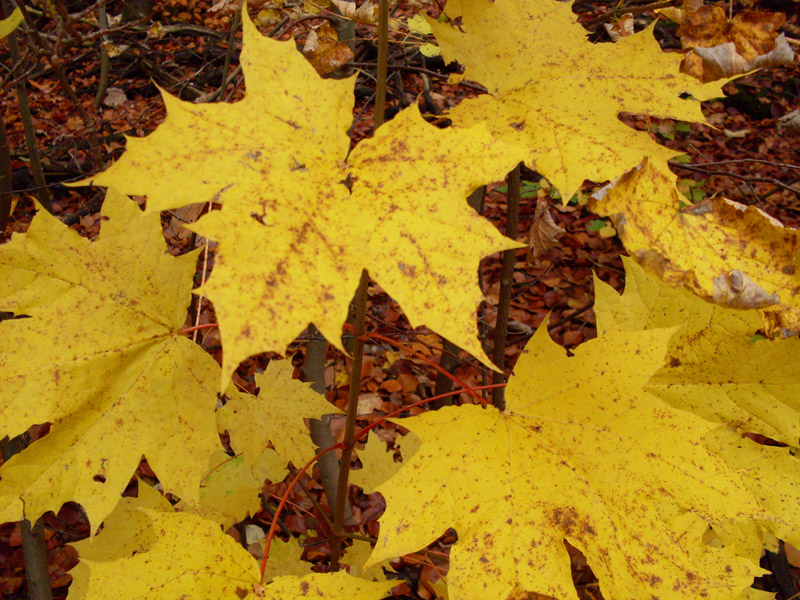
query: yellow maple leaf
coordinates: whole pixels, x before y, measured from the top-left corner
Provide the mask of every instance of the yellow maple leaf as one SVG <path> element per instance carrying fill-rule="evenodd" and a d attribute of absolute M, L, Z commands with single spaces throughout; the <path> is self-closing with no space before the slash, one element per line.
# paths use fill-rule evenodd
<path fill-rule="evenodd" d="M 489 94 L 464 101 L 449 112 L 454 122 L 468 124 L 489 122 L 495 136 L 525 151 L 525 160 L 559 189 L 565 204 L 586 179 L 602 182 L 614 178 L 641 162 L 646 155 L 665 160 L 677 153 L 653 142 L 647 133 L 635 131 L 617 120 L 621 111 L 689 121 L 704 121 L 699 102 L 678 98 L 686 91 L 699 100 L 723 95 L 719 85 L 704 85 L 677 71 L 682 55 L 662 52 L 650 29 L 609 44 L 591 44 L 568 3 L 554 0 L 473 0 L 455 3 L 454 12 L 463 18 L 459 28 L 428 18 L 446 62 L 456 60 L 465 67 L 465 76 L 484 85 Z"/>
<path fill-rule="evenodd" d="M 673 288 L 648 273 L 631 258 L 623 257 L 626 285 L 624 294 L 620 295 L 610 286 L 595 277 L 596 315 L 599 332 L 615 328 L 631 331 L 682 326 L 669 343 L 667 363 L 651 378 L 647 389 L 676 407 L 690 411 L 712 421 L 721 421 L 743 432 L 759 433 L 794 446 L 800 437 L 800 341 L 797 337 L 753 342 L 753 335 L 764 326 L 758 312 L 738 310 L 708 303 L 683 288 Z"/>
<path fill-rule="evenodd" d="M 164 123 L 145 139 L 128 138 L 126 154 L 92 182 L 147 196 L 147 210 L 155 211 L 198 202 L 221 201 L 223 208 L 201 218 L 191 229 L 220 242 L 213 273 L 201 292 L 214 302 L 224 348 L 223 382 L 246 356 L 268 350 L 281 352 L 311 322 L 341 350 L 341 329 L 363 268 L 404 308 L 413 327 L 423 323 L 491 366 L 479 342 L 475 317 L 482 296 L 477 280 L 478 263 L 485 255 L 520 246 L 502 235 L 467 205 L 466 196 L 482 183 L 502 178 L 523 156 L 492 139 L 485 127 L 439 129 L 425 122 L 416 107 L 406 110 L 353 150 L 345 164 L 350 142 L 347 131 L 352 119 L 354 81 L 321 80 L 290 42 L 283 43 L 261 36 L 245 16 L 242 64 L 248 87 L 244 99 L 234 104 L 195 105 L 164 94 L 168 114 Z"/>
<path fill-rule="evenodd" d="M 684 286 L 706 300 L 730 307 L 763 309 L 770 329 L 781 327 L 800 332 L 800 231 L 786 228 L 754 207 L 749 207 L 716 197 L 686 206 L 675 186 L 675 177 L 665 165 L 660 166 L 646 160 L 641 167 L 625 174 L 600 198 L 593 198 L 587 206 L 594 212 L 612 218 L 627 252 L 647 269 L 660 277 L 671 286 Z"/>
<path fill-rule="evenodd" d="M 224 534 L 217 523 L 190 513 L 174 512 L 171 507 L 153 506 L 148 497 L 156 493 L 140 484 L 140 497 L 144 491 L 145 498 L 124 498 L 105 523 L 103 531 L 93 540 L 86 540 L 73 544 L 80 554 L 81 563 L 72 572 L 78 593 L 73 600 L 139 600 L 143 598 L 203 598 L 219 600 L 296 600 L 310 597 L 334 600 L 379 600 L 393 584 L 372 582 L 355 578 L 345 573 L 323 574 L 315 573 L 301 577 L 293 576 L 279 576 L 266 586 L 259 586 L 260 576 L 259 565 L 252 556 L 230 537 Z"/>
<path fill-rule="evenodd" d="M 353 575 L 373 581 L 387 581 L 383 569 L 391 569 L 390 560 L 381 561 L 379 564 L 374 564 L 368 569 L 363 568 L 372 552 L 372 544 L 364 540 L 354 540 L 351 546 L 346 549 L 342 557 L 341 562 L 349 567 L 348 572 Z"/>
<path fill-rule="evenodd" d="M 31 317 L 0 321 L 0 437 L 20 435 L 32 424 L 52 422 L 51 433 L 5 463 L 0 472 L 0 521 L 32 519 L 73 499 L 82 505 L 95 528 L 113 508 L 144 454 L 166 489 L 193 503 L 199 499 L 200 482 L 206 473 L 208 457 L 220 447 L 214 413 L 220 367 L 202 348 L 178 333 L 185 320 L 196 262 L 196 253 L 175 258 L 166 253 L 157 214 L 143 215 L 133 201 L 110 190 L 103 207 L 104 222 L 96 242 L 83 238 L 41 209 L 26 232 L 0 247 L 0 309 Z"/>
<path fill-rule="evenodd" d="M 401 463 L 394 461 L 393 453 L 387 450 L 387 445 L 374 434 L 370 434 L 363 449 L 357 451 L 359 459 L 362 463 L 362 469 L 351 471 L 350 482 L 362 488 L 365 493 L 369 494 L 374 492 L 378 486 L 386 481 L 399 470 Z"/>
<path fill-rule="evenodd" d="M 263 483 L 254 477 L 251 469 L 242 457 L 232 457 L 221 449 L 209 457 L 209 470 L 201 484 L 199 504 L 193 505 L 182 501 L 175 505 L 177 509 L 189 511 L 216 522 L 225 530 L 261 509 L 260 495 Z"/>
<path fill-rule="evenodd" d="M 475 406 L 449 407 L 404 420 L 402 425 L 422 438 L 422 446 L 391 480 L 379 488 L 387 503 L 376 548 L 367 566 L 389 556 L 401 555 L 428 545 L 452 525 L 459 537 L 452 550 L 448 582 L 451 598 L 517 598 L 532 592 L 555 598 L 576 598 L 565 541 L 584 552 L 607 599 L 630 600 L 657 597 L 663 600 L 730 599 L 749 586 L 759 567 L 726 548 L 712 548 L 702 541 L 708 524 L 755 520 L 789 538 L 800 538 L 800 476 L 788 449 L 762 447 L 691 413 L 673 408 L 644 391 L 645 384 L 663 363 L 671 329 L 631 332 L 611 331 L 577 348 L 572 358 L 549 338 L 544 325 L 533 337 L 509 381 L 505 411 Z"/>
<path fill-rule="evenodd" d="M 364 449 L 356 451 L 362 464 L 362 469 L 351 471 L 350 482 L 362 488 L 365 493 L 369 494 L 374 492 L 377 487 L 389 479 L 400 469 L 402 462 L 395 462 L 393 452 L 387 451 L 387 446 L 373 433 L 368 436 Z M 409 456 L 413 455 L 419 447 L 419 439 L 412 435 L 403 439 L 398 436 L 398 440 L 407 440 L 405 449 L 402 460 L 407 461 Z"/>
<path fill-rule="evenodd" d="M 271 543 L 270 554 L 265 570 L 265 581 L 269 583 L 279 576 L 292 575 L 298 577 L 302 577 L 312 572 L 313 564 L 302 560 L 303 549 L 296 539 L 290 538 L 286 543 L 278 538 L 274 538 Z M 266 535 L 259 543 L 259 552 L 255 555 L 260 559 L 263 555 L 265 545 Z"/>
<path fill-rule="evenodd" d="M 292 379 L 293 368 L 290 360 L 272 360 L 263 374 L 256 374 L 255 381 L 260 390 L 258 396 L 240 393 L 232 394 L 229 402 L 218 411 L 219 430 L 227 430 L 230 435 L 232 448 L 254 469 L 267 446 L 270 442 L 284 467 L 290 462 L 298 469 L 316 455 L 316 448 L 304 423 L 304 418 L 319 418 L 325 414 L 342 413 L 338 408 L 312 389 L 309 384 Z"/>

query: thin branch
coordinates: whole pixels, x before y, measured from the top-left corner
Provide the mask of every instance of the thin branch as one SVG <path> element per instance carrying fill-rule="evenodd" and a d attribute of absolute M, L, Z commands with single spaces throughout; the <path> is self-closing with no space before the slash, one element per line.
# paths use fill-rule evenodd
<path fill-rule="evenodd" d="M 702 166 L 688 165 L 678 163 L 673 164 L 671 160 L 670 165 L 678 169 L 709 175 L 717 175 L 741 180 L 749 184 L 756 183 L 768 183 L 776 186 L 794 194 L 800 194 L 800 190 L 792 187 L 774 178 L 757 177 L 742 175 L 732 172 L 707 169 Z"/>
<path fill-rule="evenodd" d="M 780 163 L 763 159 L 751 158 L 746 158 L 744 159 L 735 159 L 711 162 L 704 163 L 690 166 L 698 166 L 702 167 L 715 166 L 720 166 L 734 164 L 738 164 L 757 163 L 783 169 L 795 169 L 800 170 L 800 165 L 796 165 L 785 163 Z M 669 161 L 669 166 L 676 167 L 683 168 L 687 164 L 674 161 Z"/>
<path fill-rule="evenodd" d="M 637 14 L 657 9 L 682 5 L 682 0 L 663 0 L 661 1 L 639 6 L 628 7 L 624 6 L 620 6 L 605 12 L 583 23 L 582 26 L 586 28 L 591 28 L 598 24 L 603 22 L 619 14 Z"/>

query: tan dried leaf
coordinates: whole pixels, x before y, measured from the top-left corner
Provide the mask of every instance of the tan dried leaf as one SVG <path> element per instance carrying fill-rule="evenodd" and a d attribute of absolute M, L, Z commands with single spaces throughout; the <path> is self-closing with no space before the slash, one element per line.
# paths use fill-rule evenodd
<path fill-rule="evenodd" d="M 616 42 L 621 38 L 630 36 L 634 34 L 634 22 L 632 14 L 628 13 L 623 15 L 618 19 L 611 23 L 604 23 L 604 27 L 608 33 L 612 41 Z"/>
<path fill-rule="evenodd" d="M 353 2 L 346 0 L 331 0 L 331 4 L 337 8 L 346 19 L 352 20 L 356 23 L 363 24 L 373 24 L 377 22 L 377 18 L 375 12 L 375 6 L 370 2 L 366 2 L 359 7 Z"/>
<path fill-rule="evenodd" d="M 537 205 L 535 210 L 534 221 L 531 227 L 529 237 L 529 259 L 536 259 L 549 250 L 557 245 L 559 237 L 565 233 L 565 229 L 556 224 L 548 210 L 548 200 L 544 197 L 540 196 L 537 200 Z"/>
<path fill-rule="evenodd" d="M 794 53 L 783 37 L 776 32 L 785 23 L 785 15 L 780 13 L 746 10 L 740 12 L 730 21 L 720 6 L 703 6 L 696 10 L 687 9 L 681 17 L 681 25 L 677 32 L 681 39 L 682 47 L 691 50 L 681 65 L 681 71 L 707 82 L 744 73 L 754 69 L 790 64 L 794 61 Z"/>
<path fill-rule="evenodd" d="M 346 43 L 339 42 L 336 30 L 327 21 L 319 27 L 310 31 L 302 51 L 306 58 L 321 76 L 328 75 L 351 60 L 354 56 L 352 51 Z"/>

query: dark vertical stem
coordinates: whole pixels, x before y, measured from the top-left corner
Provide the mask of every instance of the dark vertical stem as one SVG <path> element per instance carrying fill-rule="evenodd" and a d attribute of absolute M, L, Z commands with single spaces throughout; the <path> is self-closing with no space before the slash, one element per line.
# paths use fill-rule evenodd
<path fill-rule="evenodd" d="M 376 130 L 384 122 L 385 117 L 388 63 L 388 23 L 389 11 L 388 0 L 379 0 L 378 33 L 378 50 L 376 84 L 376 92 L 374 126 Z"/>
<path fill-rule="evenodd" d="M 29 520 L 23 519 L 21 523 L 21 534 L 27 586 L 29 600 L 52 600 L 52 590 L 50 586 L 49 574 L 44 536 L 44 530 L 40 519 L 33 527 Z M 4 462 L 9 460 L 12 456 L 23 449 L 24 445 L 15 445 L 5 436 L 0 442 L 0 451 Z"/>
<path fill-rule="evenodd" d="M 106 41 L 107 37 L 104 32 L 108 29 L 108 21 L 105 3 L 101 3 L 98 7 L 98 23 L 101 34 L 100 55 L 100 76 L 98 84 L 98 88 L 93 101 L 93 106 L 96 110 L 101 106 L 106 93 L 109 81 L 110 59 L 107 50 L 102 42 Z"/>
<path fill-rule="evenodd" d="M 483 214 L 484 207 L 487 188 L 485 185 L 476 189 L 467 199 L 468 205 L 474 209 L 479 214 Z M 483 319 L 482 310 L 484 304 L 480 304 L 477 311 L 477 315 L 479 331 L 479 336 L 482 348 L 487 348 L 487 335 L 488 327 Z M 489 372 L 485 364 L 480 364 L 481 374 L 481 385 L 486 386 L 489 382 Z M 479 283 L 481 291 L 485 297 L 485 291 L 483 282 L 479 277 Z M 485 390 L 480 393 L 485 400 L 487 394 Z"/>
<path fill-rule="evenodd" d="M 327 354 L 327 342 L 315 327 L 311 326 L 308 331 L 310 339 L 307 344 L 303 365 L 303 372 L 306 381 L 311 382 L 312 389 L 321 394 L 325 394 L 325 370 Z M 337 484 L 339 476 L 339 463 L 334 453 L 329 453 L 320 457 L 317 463 L 321 478 L 322 487 L 330 507 L 337 507 Z M 320 419 L 310 419 L 310 430 L 312 440 L 317 447 L 317 453 L 336 444 L 330 429 L 330 415 L 325 415 Z M 352 522 L 352 512 L 347 497 L 345 497 L 345 524 Z"/>
<path fill-rule="evenodd" d="M 22 543 L 29 600 L 53 600 L 52 591 L 49 579 L 49 572 L 46 554 L 46 548 L 44 536 L 44 529 L 40 519 L 33 527 L 29 520 L 21 520 Z"/>
<path fill-rule="evenodd" d="M 450 341 L 443 339 L 443 348 L 441 357 L 438 365 L 451 374 L 458 363 L 457 357 L 460 349 Z M 445 394 L 451 391 L 453 386 L 453 381 L 441 372 L 438 372 L 436 377 L 433 396 L 439 396 Z M 440 408 L 454 404 L 454 396 L 449 396 L 435 401 L 431 403 L 432 408 Z"/>
<path fill-rule="evenodd" d="M 49 212 L 53 212 L 51 197 L 45 180 L 37 143 L 26 85 L 26 77 L 18 77 L 15 85 L 20 111 L 20 115 L 23 127 L 33 179 L 36 187 L 36 196 L 42 206 Z M 21 55 L 17 38 L 16 30 L 8 36 L 9 53 L 13 64 L 18 64 L 21 59 Z M 13 7 L 10 1 L 4 0 L 3 5 L 6 16 L 11 14 Z"/>
<path fill-rule="evenodd" d="M 12 196 L 12 175 L 10 147 L 2 114 L 0 112 L 0 236 L 5 231 L 11 214 Z"/>
<path fill-rule="evenodd" d="M 101 155 L 98 135 L 94 120 L 84 107 L 66 75 L 61 57 L 57 56 L 51 46 L 39 33 L 27 9 L 23 0 L 16 0 L 16 5 L 20 10 L 29 29 L 30 34 L 56 75 L 61 85 L 62 90 L 72 103 L 80 116 L 87 130 L 87 136 L 89 144 L 89 154 L 97 171 L 102 170 L 104 166 Z"/>
<path fill-rule="evenodd" d="M 347 409 L 343 443 L 345 447 L 342 452 L 336 497 L 337 501 L 335 508 L 333 523 L 334 540 L 331 553 L 330 572 L 338 571 L 342 548 L 345 508 L 349 482 L 349 473 L 355 439 L 355 430 L 363 360 L 367 297 L 369 278 L 367 272 L 363 270 L 355 298 L 355 313 L 353 355 L 350 377 Z"/>
<path fill-rule="evenodd" d="M 222 72 L 222 79 L 218 93 L 218 97 L 223 98 L 225 93 L 228 82 L 228 72 L 235 44 L 236 34 L 240 24 L 241 18 L 241 11 L 246 9 L 244 5 L 235 12 L 227 42 L 228 46 L 225 54 Z"/>
<path fill-rule="evenodd" d="M 503 252 L 503 260 L 499 301 L 496 325 L 494 331 L 494 345 L 493 360 L 500 369 L 505 369 L 505 353 L 507 330 L 513 286 L 513 277 L 516 258 L 516 249 L 511 249 Z M 517 234 L 521 189 L 521 164 L 515 167 L 508 175 L 507 214 L 506 219 L 506 236 L 516 241 Z M 505 408 L 504 388 L 495 388 L 492 392 L 492 404 L 500 410 Z M 505 383 L 505 377 L 503 373 L 494 373 L 493 383 Z"/>
<path fill-rule="evenodd" d="M 339 570 L 344 538 L 343 529 L 347 494 L 349 486 L 349 474 L 355 440 L 355 430 L 363 360 L 365 325 L 369 278 L 365 269 L 362 274 L 355 298 L 354 340 L 352 346 L 352 363 L 343 443 L 345 447 L 340 461 L 333 526 L 334 540 L 332 546 L 330 565 L 331 573 Z M 388 0 L 379 0 L 378 33 L 378 53 L 376 103 L 374 122 L 374 130 L 384 123 L 388 56 Z"/>

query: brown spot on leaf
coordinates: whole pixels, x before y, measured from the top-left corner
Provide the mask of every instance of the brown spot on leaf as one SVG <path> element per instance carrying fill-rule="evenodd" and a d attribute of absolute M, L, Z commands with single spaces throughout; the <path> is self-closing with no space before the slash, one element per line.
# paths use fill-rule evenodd
<path fill-rule="evenodd" d="M 561 530 L 567 534 L 571 532 L 577 521 L 577 512 L 572 508 L 558 507 L 551 512 L 551 520 L 554 527 Z"/>

